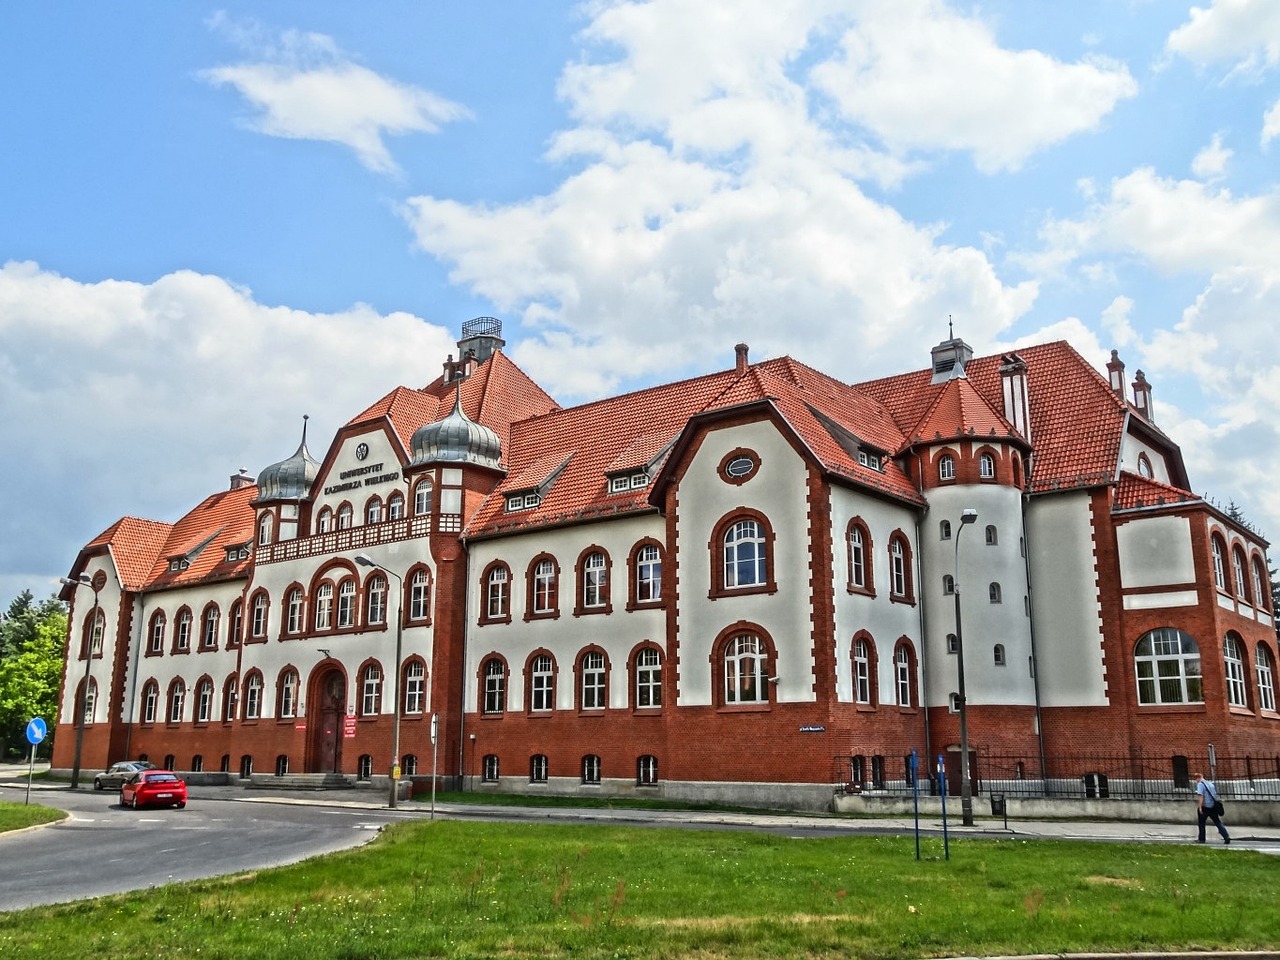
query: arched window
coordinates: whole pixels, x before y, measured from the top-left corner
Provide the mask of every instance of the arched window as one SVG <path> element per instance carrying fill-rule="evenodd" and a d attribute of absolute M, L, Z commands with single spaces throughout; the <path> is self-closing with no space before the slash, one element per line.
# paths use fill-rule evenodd
<path fill-rule="evenodd" d="M 998 604 L 1002 602 L 1002 592 L 1001 585 L 997 582 L 991 582 L 989 585 L 989 601 L 993 604 Z"/>
<path fill-rule="evenodd" d="M 1248 690 L 1245 669 L 1245 659 L 1243 642 L 1235 633 L 1229 633 L 1225 636 L 1223 646 L 1227 699 L 1230 706 L 1248 707 Z"/>
<path fill-rule="evenodd" d="M 373 626 L 385 624 L 387 617 L 387 581 L 384 576 L 376 573 L 370 576 L 366 586 L 366 624 Z"/>
<path fill-rule="evenodd" d="M 206 677 L 199 682 L 197 690 L 196 709 L 196 721 L 200 723 L 208 723 L 212 717 L 214 697 L 213 681 Z"/>
<path fill-rule="evenodd" d="M 529 592 L 530 606 L 529 617 L 546 617 L 558 615 L 558 580 L 556 564 L 552 557 L 540 557 L 531 565 Z"/>
<path fill-rule="evenodd" d="M 609 608 L 608 571 L 608 558 L 602 550 L 590 550 L 580 560 L 578 575 L 580 588 L 578 593 L 581 604 L 576 613 L 607 612 Z"/>
<path fill-rule="evenodd" d="M 243 601 L 237 600 L 231 605 L 230 622 L 227 640 L 227 647 L 235 647 L 239 645 L 243 634 L 244 606 Z"/>
<path fill-rule="evenodd" d="M 946 636 L 946 643 L 947 653 L 950 655 L 959 654 L 959 639 L 955 633 L 948 633 Z"/>
<path fill-rule="evenodd" d="M 166 618 L 163 611 L 156 611 L 151 620 L 150 633 L 150 642 L 147 655 L 159 655 L 163 653 L 166 624 Z"/>
<path fill-rule="evenodd" d="M 189 651 L 193 616 L 189 608 L 183 607 L 178 613 L 175 626 L 174 653 L 184 653 Z"/>
<path fill-rule="evenodd" d="M 333 517 L 332 510 L 326 506 L 321 509 L 318 514 L 316 526 L 316 530 L 317 534 L 322 534 L 330 532 L 333 527 Z"/>
<path fill-rule="evenodd" d="M 431 514 L 433 494 L 432 482 L 430 478 L 425 477 L 420 479 L 414 488 L 414 516 L 425 516 Z"/>
<path fill-rule="evenodd" d="M 874 595 L 874 581 L 872 567 L 872 544 L 868 528 L 859 518 L 852 519 L 847 527 L 848 560 L 848 588 L 850 592 L 862 592 L 870 595 Z"/>
<path fill-rule="evenodd" d="M 358 758 L 357 767 L 357 779 L 360 781 L 366 781 L 371 780 L 373 763 L 372 756 L 368 754 L 363 754 Z"/>
<path fill-rule="evenodd" d="M 175 679 L 170 686 L 169 695 L 169 707 L 168 722 L 174 724 L 182 722 L 185 706 L 186 687 L 181 679 Z"/>
<path fill-rule="evenodd" d="M 159 691 L 158 684 L 153 680 L 144 684 L 142 698 L 141 722 L 145 724 L 151 724 L 156 721 L 159 702 Z"/>
<path fill-rule="evenodd" d="M 500 768 L 498 755 L 494 754 L 486 754 L 483 759 L 483 781 L 495 783 L 499 781 L 500 777 Z"/>
<path fill-rule="evenodd" d="M 902 641 L 897 644 L 894 657 L 895 675 L 895 684 L 897 693 L 898 705 L 902 707 L 913 707 L 917 705 L 916 696 L 916 664 L 914 652 L 909 643 Z"/>
<path fill-rule="evenodd" d="M 1215 586 L 1220 590 L 1227 591 L 1225 565 L 1225 545 L 1218 535 L 1214 534 L 1211 538 L 1212 560 Z"/>
<path fill-rule="evenodd" d="M 511 580 L 510 570 L 504 562 L 496 561 L 487 568 L 482 579 L 484 594 L 482 620 L 489 622 L 510 622 Z"/>
<path fill-rule="evenodd" d="M 938 460 L 938 470 L 939 480 L 945 482 L 955 480 L 955 462 L 954 457 L 950 454 L 945 454 Z"/>
<path fill-rule="evenodd" d="M 408 587 L 409 597 L 409 619 L 416 622 L 423 622 L 429 620 L 430 616 L 431 582 L 430 572 L 425 567 L 420 567 L 412 573 L 409 579 Z"/>
<path fill-rule="evenodd" d="M 366 502 L 365 509 L 365 524 L 376 524 L 382 521 L 383 505 L 379 497 L 375 495 Z"/>
<path fill-rule="evenodd" d="M 724 585 L 727 589 L 765 585 L 767 575 L 765 538 L 759 524 L 755 520 L 746 519 L 733 522 L 724 535 Z"/>
<path fill-rule="evenodd" d="M 989 453 L 982 453 L 979 458 L 979 475 L 981 479 L 988 480 L 996 478 L 996 468 L 995 459 L 993 455 Z"/>
<path fill-rule="evenodd" d="M 237 675 L 233 673 L 227 679 L 224 684 L 222 701 L 223 705 L 222 717 L 224 722 L 230 722 L 235 720 L 237 712 L 238 690 L 238 680 Z"/>
<path fill-rule="evenodd" d="M 952 536 L 952 526 L 950 520 L 942 519 L 939 524 L 940 540 L 950 540 Z"/>
<path fill-rule="evenodd" d="M 873 679 L 875 675 L 874 666 L 874 645 L 869 638 L 862 637 L 855 639 L 853 646 L 853 675 L 854 699 L 857 704 L 868 706 L 874 705 L 875 686 Z"/>
<path fill-rule="evenodd" d="M 244 720 L 256 720 L 260 718 L 261 714 L 263 683 L 262 675 L 255 669 L 249 675 L 246 681 L 244 699 Z"/>
<path fill-rule="evenodd" d="M 911 551 L 906 538 L 899 532 L 890 538 L 889 553 L 891 580 L 891 599 L 904 602 L 914 602 L 911 565 Z"/>
<path fill-rule="evenodd" d="M 220 610 L 216 604 L 209 604 L 203 612 L 202 621 L 200 649 L 205 650 L 216 650 L 218 646 L 218 634 L 220 619 Z"/>
<path fill-rule="evenodd" d="M 1275 682 L 1275 664 L 1273 656 L 1265 643 L 1259 642 L 1255 652 L 1255 660 L 1259 707 L 1262 711 L 1276 712 Z"/>
<path fill-rule="evenodd" d="M 987 525 L 985 529 L 985 543 L 988 545 L 998 545 L 998 531 L 996 525 Z"/>
<path fill-rule="evenodd" d="M 355 610 L 356 584 L 354 578 L 345 578 L 338 585 L 337 628 L 352 628 L 355 624 Z"/>
<path fill-rule="evenodd" d="M 337 529 L 342 530 L 351 529 L 353 525 L 353 508 L 351 504 L 345 502 L 339 506 L 337 513 Z"/>
<path fill-rule="evenodd" d="M 643 647 L 635 654 L 635 707 L 640 708 L 653 708 L 662 706 L 662 663 L 660 651 L 652 647 Z"/>
<path fill-rule="evenodd" d="M 1139 476 L 1149 479 L 1153 478 L 1153 468 L 1150 460 L 1145 453 L 1139 453 L 1137 464 Z"/>
<path fill-rule="evenodd" d="M 377 663 L 370 663 L 363 669 L 361 684 L 361 715 L 365 717 L 376 716 L 381 710 L 382 670 Z"/>
<path fill-rule="evenodd" d="M 98 696 L 97 681 L 93 678 L 89 678 L 87 684 L 82 680 L 78 691 L 81 707 L 82 725 L 90 725 L 94 722 L 94 718 Z"/>
<path fill-rule="evenodd" d="M 662 598 L 662 557 L 660 547 L 655 543 L 643 543 L 635 549 L 632 556 L 633 588 L 632 604 L 637 605 L 660 602 Z"/>
<path fill-rule="evenodd" d="M 323 581 L 316 589 L 316 597 L 314 607 L 314 617 L 313 626 L 316 631 L 330 630 L 333 626 L 334 592 L 333 582 Z"/>
<path fill-rule="evenodd" d="M 267 545 L 271 543 L 273 530 L 273 520 L 271 514 L 265 513 L 259 518 L 257 532 L 257 543 L 260 545 Z"/>
<path fill-rule="evenodd" d="M 425 709 L 425 664 L 420 660 L 415 659 L 408 663 L 404 671 L 404 700 L 403 709 L 405 714 L 412 715 L 422 714 Z"/>
<path fill-rule="evenodd" d="M 587 784 L 599 784 L 601 781 L 601 761 L 598 755 L 589 754 L 582 758 L 582 783 Z"/>
<path fill-rule="evenodd" d="M 1245 574 L 1245 558 L 1242 550 L 1237 546 L 1232 551 L 1232 559 L 1235 593 L 1238 597 L 1246 602 L 1251 600 L 1248 580 Z"/>
<path fill-rule="evenodd" d="M 760 637 L 750 633 L 742 633 L 730 637 L 724 647 L 723 657 L 724 701 L 726 705 L 767 703 L 769 699 L 766 670 L 767 651 Z"/>
<path fill-rule="evenodd" d="M 955 591 L 954 588 L 954 577 L 949 574 L 944 574 L 942 582 L 942 591 L 944 595 L 953 595 Z"/>
<path fill-rule="evenodd" d="M 1203 703 L 1201 663 L 1198 646 L 1191 636 L 1175 628 L 1161 627 L 1144 634 L 1135 645 L 1135 668 L 1140 705 L 1151 705 L 1191 703 Z"/>
<path fill-rule="evenodd" d="M 387 518 L 390 520 L 395 520 L 403 518 L 404 514 L 404 505 L 405 501 L 402 493 L 396 491 L 389 496 L 387 502 Z"/>
<path fill-rule="evenodd" d="M 658 784 L 658 767 L 657 758 L 652 755 L 643 755 L 637 758 L 637 786 L 649 786 Z"/>
<path fill-rule="evenodd" d="M 286 601 L 286 633 L 290 635 L 300 634 L 304 628 L 304 614 L 305 608 L 303 591 L 299 586 L 289 590 Z"/>
<path fill-rule="evenodd" d="M 496 656 L 485 661 L 482 670 L 483 685 L 482 692 L 482 709 L 485 714 L 500 714 L 506 711 L 506 664 Z"/>
<path fill-rule="evenodd" d="M 535 712 L 544 712 L 554 710 L 554 662 L 549 654 L 540 654 L 533 659 L 530 669 L 530 709 Z"/>
<path fill-rule="evenodd" d="M 266 637 L 268 631 L 270 598 L 265 591 L 258 591 L 254 596 L 252 608 L 251 636 L 256 639 L 261 639 Z"/>
<path fill-rule="evenodd" d="M 299 674 L 291 668 L 282 672 L 279 684 L 277 718 L 292 718 L 296 716 L 299 687 Z"/>
<path fill-rule="evenodd" d="M 1270 583 L 1260 559 L 1256 555 L 1251 562 L 1254 602 L 1254 606 L 1260 609 L 1270 610 Z"/>
<path fill-rule="evenodd" d="M 1006 654 L 1004 644 L 996 643 L 993 648 L 993 663 L 997 666 L 1002 666 L 1006 665 Z"/>
<path fill-rule="evenodd" d="M 405 754 L 401 759 L 402 776 L 411 777 L 418 775 L 418 759 L 416 755 L 412 754 Z"/>
<path fill-rule="evenodd" d="M 548 757 L 544 754 L 536 754 L 531 757 L 530 770 L 530 783 L 546 783 L 548 779 Z"/>
<path fill-rule="evenodd" d="M 605 710 L 607 701 L 606 662 L 603 653 L 596 651 L 589 651 L 582 655 L 579 661 L 580 689 L 580 710 Z"/>

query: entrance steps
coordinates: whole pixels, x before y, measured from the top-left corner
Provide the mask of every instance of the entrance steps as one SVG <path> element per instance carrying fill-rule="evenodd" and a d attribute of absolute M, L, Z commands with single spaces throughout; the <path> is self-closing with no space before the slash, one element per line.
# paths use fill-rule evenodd
<path fill-rule="evenodd" d="M 352 778 L 338 773 L 315 773 L 276 775 L 264 773 L 252 773 L 246 786 L 250 789 L 264 789 L 306 791 L 311 790 L 354 789 L 355 785 Z"/>

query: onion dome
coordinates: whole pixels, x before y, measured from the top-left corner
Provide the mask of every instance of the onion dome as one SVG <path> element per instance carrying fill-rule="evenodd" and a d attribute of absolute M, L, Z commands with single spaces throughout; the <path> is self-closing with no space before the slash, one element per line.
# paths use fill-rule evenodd
<path fill-rule="evenodd" d="M 301 500 L 307 498 L 321 466 L 310 454 L 306 445 L 306 417 L 304 417 L 303 437 L 299 447 L 291 457 L 262 469 L 257 480 L 258 493 L 257 502 L 284 500 Z"/>
<path fill-rule="evenodd" d="M 434 463 L 469 464 L 496 469 L 500 468 L 501 450 L 500 440 L 495 431 L 469 418 L 463 410 L 458 389 L 452 412 L 442 420 L 425 425 L 416 431 L 411 440 L 412 466 L 423 466 Z"/>

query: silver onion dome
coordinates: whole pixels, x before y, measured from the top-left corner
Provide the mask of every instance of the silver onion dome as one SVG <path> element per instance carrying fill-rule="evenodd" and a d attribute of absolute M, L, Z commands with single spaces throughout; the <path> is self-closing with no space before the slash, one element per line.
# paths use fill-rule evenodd
<path fill-rule="evenodd" d="M 303 436 L 300 445 L 293 455 L 286 459 L 263 469 L 257 479 L 258 501 L 291 500 L 301 500 L 307 497 L 318 474 L 320 465 L 310 454 L 306 445 L 306 425 L 304 416 Z"/>
<path fill-rule="evenodd" d="M 500 440 L 495 431 L 469 418 L 461 408 L 460 391 L 456 394 L 453 410 L 442 420 L 422 426 L 414 434 L 411 441 L 412 465 L 419 466 L 435 463 L 455 463 L 470 464 L 499 469 L 501 454 Z"/>

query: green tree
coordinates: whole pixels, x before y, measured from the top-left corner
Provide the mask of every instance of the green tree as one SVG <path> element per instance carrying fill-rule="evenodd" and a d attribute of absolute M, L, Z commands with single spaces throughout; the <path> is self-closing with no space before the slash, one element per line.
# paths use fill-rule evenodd
<path fill-rule="evenodd" d="M 10 604 L 8 612 L 0 619 L 0 751 L 7 755 L 20 754 L 26 751 L 25 727 L 31 717 L 42 716 L 52 729 L 56 723 L 57 697 L 63 666 L 63 650 L 67 627 L 67 612 L 61 601 L 54 597 L 35 605 L 31 591 L 25 591 Z"/>

